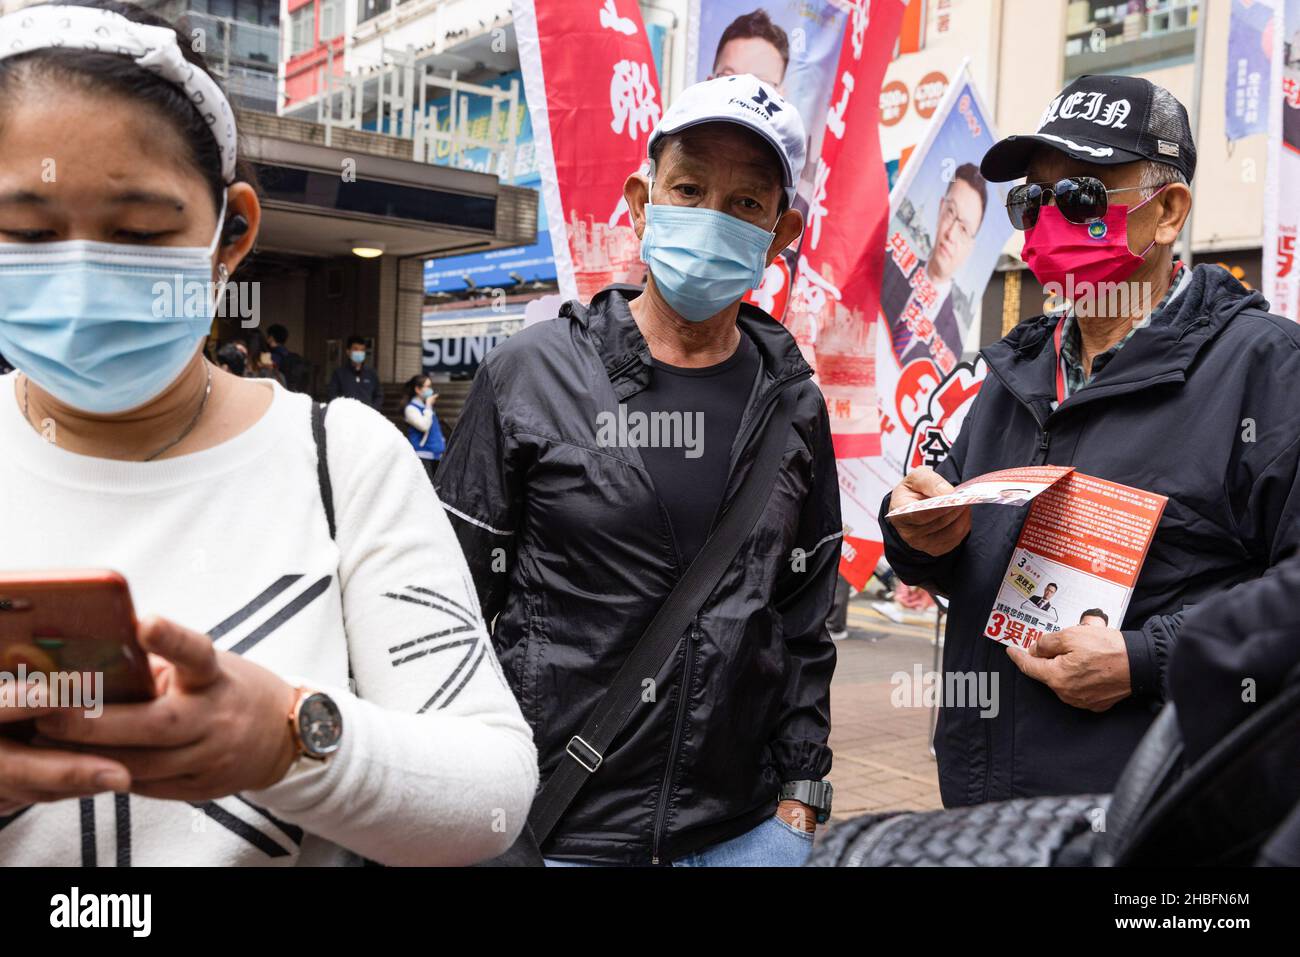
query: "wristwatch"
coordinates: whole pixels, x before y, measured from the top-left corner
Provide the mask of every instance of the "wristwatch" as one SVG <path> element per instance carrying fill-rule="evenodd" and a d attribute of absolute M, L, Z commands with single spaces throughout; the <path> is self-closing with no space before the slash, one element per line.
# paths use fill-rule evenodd
<path fill-rule="evenodd" d="M 824 824 L 830 817 L 832 807 L 833 787 L 828 781 L 801 780 L 784 784 L 779 793 L 779 801 L 793 800 L 812 808 L 817 812 L 817 823 Z"/>
<path fill-rule="evenodd" d="M 312 760 L 323 761 L 340 747 L 343 728 L 342 715 L 337 705 L 329 695 L 298 686 L 295 690 L 295 697 L 287 716 L 289 727 L 298 755 Z"/>

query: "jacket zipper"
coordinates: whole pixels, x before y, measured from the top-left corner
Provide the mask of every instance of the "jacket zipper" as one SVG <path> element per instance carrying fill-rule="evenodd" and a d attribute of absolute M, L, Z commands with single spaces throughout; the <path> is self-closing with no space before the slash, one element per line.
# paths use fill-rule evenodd
<path fill-rule="evenodd" d="M 685 717 L 685 712 L 693 669 L 694 643 L 701 637 L 697 614 L 686 637 L 686 652 L 683 683 L 679 700 L 673 735 L 665 766 L 656 813 L 652 849 L 652 864 L 660 864 L 660 850 L 666 818 L 668 797 Z M 812 375 L 810 371 L 795 373 L 778 380 L 772 390 L 755 410 L 746 426 L 740 442 L 736 444 L 737 456 L 747 447 L 758 422 L 762 421 L 767 409 L 788 386 Z M 733 458 L 729 471 L 729 483 L 737 461 Z M 721 503 L 717 514 L 722 512 Z"/>
<path fill-rule="evenodd" d="M 652 864 L 658 865 L 660 861 L 660 848 L 666 819 L 668 795 L 673 775 L 673 770 L 680 744 L 693 670 L 694 642 L 699 638 L 698 615 L 692 622 L 687 634 L 683 667 L 683 678 L 679 693 L 679 699 L 669 754 L 665 765 L 656 812 L 652 851 Z"/>

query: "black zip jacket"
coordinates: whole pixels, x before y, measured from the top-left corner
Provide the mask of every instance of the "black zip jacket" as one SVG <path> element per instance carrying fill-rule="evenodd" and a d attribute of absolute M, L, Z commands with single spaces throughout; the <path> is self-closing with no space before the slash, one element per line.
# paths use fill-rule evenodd
<path fill-rule="evenodd" d="M 328 384 L 327 395 L 330 400 L 342 397 L 353 398 L 382 412 L 383 392 L 377 371 L 369 365 L 363 365 L 359 371 L 350 361 L 345 360 L 343 364 L 335 369 Z"/>
<path fill-rule="evenodd" d="M 653 371 L 649 350 L 627 306 L 640 289 L 611 286 L 586 305 L 565 303 L 558 318 L 529 327 L 492 351 L 477 373 L 467 404 L 438 470 L 437 489 L 463 546 L 501 662 L 534 732 L 543 784 L 561 761 L 573 760 L 564 751 L 683 572 L 667 515 L 635 448 L 600 447 L 597 418 L 647 386 Z M 656 706 L 622 732 L 542 849 L 549 857 L 582 861 L 638 864 L 663 863 L 744 832 L 774 813 L 782 782 L 824 777 L 831 767 L 829 691 L 836 653 L 824 626 L 836 584 L 841 528 L 837 479 L 825 402 L 788 331 L 761 311 L 742 304 L 738 325 L 757 347 L 762 364 L 739 427 L 723 508 L 734 496 L 757 451 L 758 440 L 779 394 L 793 389 L 797 405 L 778 481 L 769 506 L 665 667 L 652 679 Z"/>
<path fill-rule="evenodd" d="M 1083 472 L 1169 497 L 1122 626 L 1134 693 L 1102 714 L 1065 705 L 1047 686 L 1020 673 L 1001 646 L 981 634 L 1028 509 L 973 506 L 971 534 L 955 550 L 935 559 L 907 546 L 880 511 L 886 557 L 904 582 L 931 586 L 951 599 L 944 654 L 944 671 L 996 673 L 1001 707 L 995 718 L 980 719 L 979 708 L 942 708 L 936 738 L 942 798 L 947 807 L 1040 794 L 1107 792 L 1167 694 L 1167 666 L 1175 651 L 1185 609 L 1237 583 L 1256 578 L 1295 551 L 1300 535 L 1300 494 L 1296 490 L 1300 419 L 1300 326 L 1264 311 L 1268 304 L 1217 266 L 1196 266 L 1186 289 L 1148 326 L 1139 329 L 1100 372 L 1054 411 L 1056 355 L 1051 341 L 1055 318 L 1028 319 L 982 353 L 991 370 L 940 473 L 953 484 L 996 469 L 1038 464 L 1073 465 Z"/>

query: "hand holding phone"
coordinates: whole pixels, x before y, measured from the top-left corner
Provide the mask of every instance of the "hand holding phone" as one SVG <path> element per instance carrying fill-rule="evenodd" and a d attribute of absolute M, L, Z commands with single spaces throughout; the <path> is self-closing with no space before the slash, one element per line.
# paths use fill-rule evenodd
<path fill-rule="evenodd" d="M 139 624 L 138 641 L 149 656 L 158 695 L 151 701 L 107 706 L 97 719 L 73 709 L 49 714 L 36 720 L 40 746 L 78 747 L 121 763 L 131 774 L 131 791 L 146 797 L 194 801 L 214 799 L 245 791 L 263 789 L 279 781 L 297 758 L 297 749 L 287 721 L 297 690 L 270 670 L 238 655 L 214 649 L 212 638 L 165 619 L 149 617 Z"/>
<path fill-rule="evenodd" d="M 60 570 L 0 575 L 0 675 L 11 675 L 16 682 L 35 676 L 52 691 L 54 707 L 81 707 L 90 696 L 92 709 L 107 703 L 146 701 L 154 696 L 154 685 L 146 656 L 137 639 L 137 624 L 128 585 L 122 575 L 106 570 Z"/>
<path fill-rule="evenodd" d="M 36 719 L 65 710 L 101 713 L 105 701 L 143 701 L 153 697 L 154 689 L 147 659 L 136 638 L 137 627 L 127 586 L 121 576 L 109 571 L 47 571 L 0 575 L 0 815 L 8 815 L 34 803 L 88 796 L 108 790 L 126 792 L 131 784 L 128 770 L 119 761 L 67 749 L 31 748 Z"/>

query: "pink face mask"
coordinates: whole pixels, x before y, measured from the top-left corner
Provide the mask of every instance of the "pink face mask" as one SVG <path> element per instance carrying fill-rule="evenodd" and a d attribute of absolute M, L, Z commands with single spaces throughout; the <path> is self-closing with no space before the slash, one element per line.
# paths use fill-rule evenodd
<path fill-rule="evenodd" d="M 1036 225 L 1026 230 L 1022 257 L 1043 287 L 1055 286 L 1068 298 L 1076 298 L 1070 289 L 1092 288 L 1103 282 L 1123 282 L 1144 262 L 1145 256 L 1154 245 L 1154 240 L 1138 255 L 1130 250 L 1127 237 L 1127 216 L 1153 199 L 1165 187 L 1161 187 L 1147 199 L 1132 208 L 1122 205 L 1111 205 L 1102 221 L 1084 225 L 1069 222 L 1054 205 L 1041 208 Z"/>

